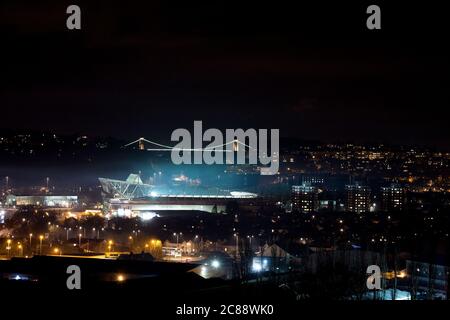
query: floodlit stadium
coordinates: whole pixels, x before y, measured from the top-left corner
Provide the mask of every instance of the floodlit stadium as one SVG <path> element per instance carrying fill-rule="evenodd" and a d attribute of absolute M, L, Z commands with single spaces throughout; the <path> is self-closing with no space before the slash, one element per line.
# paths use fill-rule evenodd
<path fill-rule="evenodd" d="M 143 182 L 139 175 L 131 173 L 125 181 L 105 178 L 99 178 L 102 188 L 105 208 L 111 216 L 139 216 L 144 219 L 148 220 L 154 217 L 158 211 L 200 211 L 214 213 L 225 213 L 227 204 L 234 199 L 240 201 L 254 199 L 259 196 L 254 193 L 238 191 L 228 191 L 215 188 L 206 188 L 190 187 L 186 188 L 154 186 Z"/>
<path fill-rule="evenodd" d="M 121 198 L 128 199 L 141 198 L 151 196 L 152 192 L 153 186 L 148 184 L 144 184 L 141 179 L 139 175 L 135 174 L 130 174 L 125 181 L 105 178 L 99 178 L 102 188 L 103 192 L 106 197 L 113 198 Z"/>

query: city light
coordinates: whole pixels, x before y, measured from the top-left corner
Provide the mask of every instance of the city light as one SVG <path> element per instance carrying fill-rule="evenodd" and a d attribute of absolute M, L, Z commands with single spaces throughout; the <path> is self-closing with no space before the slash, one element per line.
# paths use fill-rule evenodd
<path fill-rule="evenodd" d="M 150 194 L 151 197 L 157 197 L 158 195 L 158 193 L 154 191 L 151 191 Z"/>
<path fill-rule="evenodd" d="M 252 270 L 255 272 L 259 272 L 262 271 L 262 265 L 260 263 L 254 262 L 252 266 Z"/>
<path fill-rule="evenodd" d="M 143 212 L 141 215 L 141 217 L 143 221 L 147 221 L 151 220 L 159 215 L 154 212 Z"/>
<path fill-rule="evenodd" d="M 215 260 L 212 261 L 211 264 L 212 267 L 217 269 L 218 268 L 220 267 L 220 263 L 219 261 L 215 259 Z"/>
<path fill-rule="evenodd" d="M 255 272 L 267 271 L 268 267 L 268 263 L 267 259 L 254 258 L 253 260 L 252 267 L 252 271 Z"/>

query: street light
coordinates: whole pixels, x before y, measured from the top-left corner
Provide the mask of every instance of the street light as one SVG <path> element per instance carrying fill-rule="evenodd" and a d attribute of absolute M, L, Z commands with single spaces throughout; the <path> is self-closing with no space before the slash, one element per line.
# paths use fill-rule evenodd
<path fill-rule="evenodd" d="M 33 234 L 31 233 L 29 234 L 29 238 L 30 252 L 32 249 L 32 238 Z"/>
<path fill-rule="evenodd" d="M 122 282 L 126 279 L 125 278 L 122 274 L 118 274 L 120 275 L 117 275 L 116 279 L 118 282 Z"/>
<path fill-rule="evenodd" d="M 79 236 L 79 246 L 81 249 L 81 243 L 82 235 L 80 232 L 78 236 Z"/>
<path fill-rule="evenodd" d="M 100 229 L 99 228 L 95 228 L 95 227 L 91 230 L 94 232 L 94 236 L 96 232 L 96 238 L 99 239 L 99 235 Z"/>
<path fill-rule="evenodd" d="M 10 239 L 9 239 L 7 241 L 7 246 L 6 248 L 8 252 L 8 256 L 10 256 L 11 244 L 12 240 Z"/>
<path fill-rule="evenodd" d="M 73 230 L 70 228 L 66 228 L 66 241 L 70 240 L 69 239 L 69 231 Z"/>
<path fill-rule="evenodd" d="M 19 256 L 22 256 L 23 254 L 23 247 L 20 242 L 18 244 Z"/>
<path fill-rule="evenodd" d="M 128 238 L 130 242 L 130 248 L 129 246 L 131 252 L 133 249 L 133 237 L 130 235 Z"/>
<path fill-rule="evenodd" d="M 239 237 L 237 233 L 234 233 L 234 237 L 236 238 L 236 258 L 238 257 L 239 251 Z"/>
<path fill-rule="evenodd" d="M 44 236 L 42 235 L 39 236 L 40 243 L 39 250 L 39 254 L 42 255 L 42 243 Z"/>
<path fill-rule="evenodd" d="M 179 236 L 183 235 L 182 234 L 182 232 L 176 233 L 175 231 L 173 234 L 176 238 L 176 248 L 178 253 L 179 241 Z"/>
<path fill-rule="evenodd" d="M 252 235 L 248 235 L 247 237 L 249 240 L 250 250 L 252 247 L 252 239 L 255 237 Z"/>
<path fill-rule="evenodd" d="M 86 237 L 86 228 L 84 228 L 81 226 L 80 225 L 79 230 L 82 230 L 79 232 L 82 232 L 84 237 Z"/>
<path fill-rule="evenodd" d="M 177 245 L 177 247 L 178 249 L 179 237 L 180 236 L 183 234 L 181 232 L 177 233 L 176 232 L 172 234 L 177 237 L 176 238 L 177 243 L 176 241 Z"/>
<path fill-rule="evenodd" d="M 108 252 L 111 252 L 112 246 L 113 245 L 113 241 L 111 240 L 109 240 L 108 243 Z"/>

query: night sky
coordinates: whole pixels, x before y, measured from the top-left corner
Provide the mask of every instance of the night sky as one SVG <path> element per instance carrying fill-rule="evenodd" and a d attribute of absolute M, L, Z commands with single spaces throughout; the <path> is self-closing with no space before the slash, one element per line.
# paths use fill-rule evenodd
<path fill-rule="evenodd" d="M 181 127 L 191 128 L 194 120 L 203 120 L 205 127 L 232 128 L 279 128 L 282 136 L 327 141 L 380 141 L 392 143 L 424 144 L 450 148 L 448 121 L 449 116 L 450 56 L 447 48 L 449 36 L 445 10 L 432 2 L 419 6 L 406 1 L 396 1 L 396 6 L 375 2 L 336 3 L 319 1 L 306 5 L 278 1 L 262 2 L 226 1 L 222 2 L 206 1 L 128 1 L 117 4 L 110 1 L 3 1 L 0 5 L 0 86 L 1 129 L 36 130 L 50 130 L 59 133 L 82 133 L 130 139 L 142 136 L 152 139 L 167 140 L 174 129 Z M 66 6 L 77 3 L 82 9 L 82 31 L 66 30 Z M 366 30 L 367 4 L 379 4 L 382 11 L 382 30 Z"/>

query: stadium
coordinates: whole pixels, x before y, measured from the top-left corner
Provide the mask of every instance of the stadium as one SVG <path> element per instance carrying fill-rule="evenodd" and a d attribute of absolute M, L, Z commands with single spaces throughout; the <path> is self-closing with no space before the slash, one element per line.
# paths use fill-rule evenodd
<path fill-rule="evenodd" d="M 230 203 L 239 203 L 249 205 L 258 198 L 258 194 L 247 192 L 223 190 L 216 188 L 192 187 L 168 186 L 156 186 L 144 183 L 138 174 L 130 174 L 126 180 L 119 180 L 104 178 L 99 178 L 102 189 L 102 195 L 106 214 L 111 216 L 132 217 L 138 216 L 147 221 L 162 212 L 173 211 L 198 211 L 210 213 L 226 213 L 227 207 Z"/>

